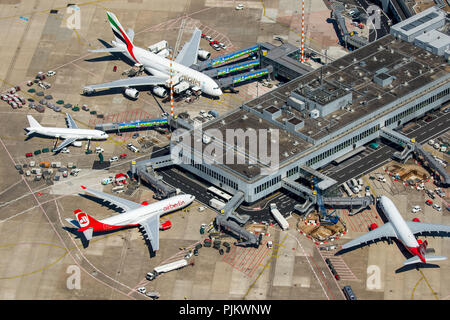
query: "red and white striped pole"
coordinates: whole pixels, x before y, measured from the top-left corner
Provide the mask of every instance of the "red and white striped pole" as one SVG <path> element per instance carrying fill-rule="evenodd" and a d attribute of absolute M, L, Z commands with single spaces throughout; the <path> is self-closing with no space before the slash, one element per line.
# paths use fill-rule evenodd
<path fill-rule="evenodd" d="M 305 34 L 305 0 L 302 0 L 302 16 L 301 27 L 302 31 L 301 34 L 301 63 L 304 63 L 304 52 Z"/>
<path fill-rule="evenodd" d="M 172 118 L 174 117 L 173 106 L 173 82 L 172 77 L 173 71 L 172 73 L 172 69 L 173 51 L 172 54 L 170 56 L 170 104 L 171 108 L 170 117 Z"/>

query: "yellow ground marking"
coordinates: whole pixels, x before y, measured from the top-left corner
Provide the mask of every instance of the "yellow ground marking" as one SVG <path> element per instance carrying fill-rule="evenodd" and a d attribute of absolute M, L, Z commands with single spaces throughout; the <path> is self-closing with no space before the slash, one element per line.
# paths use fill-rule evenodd
<path fill-rule="evenodd" d="M 52 263 L 45 266 L 37 270 L 22 274 L 14 276 L 6 277 L 0 277 L 0 280 L 7 280 L 14 279 L 27 276 L 41 272 L 55 265 L 64 258 L 67 254 L 75 249 L 83 248 L 83 243 L 70 248 L 67 251 L 64 247 L 57 245 L 48 243 L 28 242 L 18 242 L 20 243 L 15 243 L 0 245 L 0 248 L 12 246 L 17 245 L 23 245 L 27 244 L 32 245 L 45 245 L 50 246 L 64 250 L 64 254 L 59 257 L 54 261 Z M 97 242 L 125 231 L 129 229 L 125 229 L 110 234 L 100 238 L 94 239 L 89 241 L 89 243 L 93 243 Z"/>
<path fill-rule="evenodd" d="M 272 242 L 274 243 L 271 244 L 281 247 L 281 246 L 284 247 L 285 247 L 285 245 Z"/>
<path fill-rule="evenodd" d="M 411 300 L 414 300 L 414 295 L 416 288 L 420 282 L 424 279 L 423 276 L 421 277 L 420 278 L 415 285 L 412 291 L 411 298 Z"/>
<path fill-rule="evenodd" d="M 263 0 L 260 0 L 261 3 L 263 7 L 263 13 L 264 17 L 284 27 L 285 27 L 291 31 L 296 33 L 300 38 L 300 40 L 302 36 L 301 33 L 298 33 L 298 30 L 294 28 L 291 28 L 290 26 L 280 22 L 275 19 L 269 18 L 271 17 L 266 16 L 265 10 L 265 6 Z M 310 41 L 317 42 L 311 38 L 308 38 L 304 41 L 308 40 L 312 40 Z M 313 0 L 309 0 L 311 1 Z"/>
<path fill-rule="evenodd" d="M 419 269 L 418 271 L 420 272 L 427 285 L 431 291 L 434 296 L 436 300 L 439 300 L 438 296 L 436 294 L 429 283 L 427 279 L 423 273 L 422 270 Z"/>
<path fill-rule="evenodd" d="M 365 177 L 364 175 L 363 178 L 365 182 L 369 187 L 370 190 L 373 194 L 376 199 L 377 197 L 377 195 L 375 191 L 374 191 L 369 183 Z"/>
<path fill-rule="evenodd" d="M 17 243 L 14 243 L 2 245 L 0 245 L 0 248 L 5 247 L 9 247 L 17 245 L 45 245 L 55 247 L 63 250 L 64 254 L 51 263 L 37 270 L 22 274 L 14 276 L 4 277 L 0 277 L 0 280 L 7 280 L 14 279 L 34 274 L 42 271 L 49 268 L 57 263 L 67 255 L 68 253 L 65 248 L 60 246 L 48 243 L 27 242 L 19 243 L 21 242 Z"/>
<path fill-rule="evenodd" d="M 272 259 L 275 255 L 271 255 L 271 256 L 264 267 L 258 275 L 254 281 L 250 286 L 245 294 L 242 299 L 244 300 L 259 278 L 265 271 L 266 269 L 269 265 Z M 288 233 L 287 232 L 281 243 L 282 244 L 284 243 L 288 235 Z M 275 251 L 279 251 L 277 250 L 272 250 Z"/>

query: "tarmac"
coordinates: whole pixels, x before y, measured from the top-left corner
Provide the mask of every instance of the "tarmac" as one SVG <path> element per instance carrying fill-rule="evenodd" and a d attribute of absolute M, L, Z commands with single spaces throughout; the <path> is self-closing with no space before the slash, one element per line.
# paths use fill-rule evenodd
<path fill-rule="evenodd" d="M 0 101 L 0 113 L 3 117 L 0 132 L 0 246 L 0 299 L 60 300 L 69 299 L 103 299 L 126 300 L 150 299 L 136 291 L 140 287 L 159 292 L 162 299 L 263 299 L 343 300 L 342 286 L 350 283 L 359 299 L 449 299 L 449 261 L 442 261 L 440 268 L 412 270 L 396 273 L 404 258 L 396 245 L 379 244 L 350 252 L 335 259 L 337 268 L 344 276 L 337 282 L 324 261 L 326 253 L 295 229 L 297 217 L 294 213 L 287 219 L 292 228 L 282 232 L 277 225 L 269 226 L 259 249 L 234 247 L 223 256 L 214 248 L 201 248 L 198 255 L 188 259 L 194 264 L 147 281 L 144 276 L 156 266 L 182 258 L 186 251 L 179 248 L 191 247 L 206 237 L 199 232 L 201 223 L 209 224 L 218 213 L 210 208 L 200 211 L 198 207 L 206 205 L 196 201 L 186 210 L 178 211 L 162 219 L 172 221 L 172 228 L 160 233 L 160 249 L 153 258 L 137 227 L 98 235 L 87 245 L 64 219 L 73 217 L 73 210 L 81 209 L 99 220 L 117 213 L 113 209 L 79 195 L 80 184 L 110 192 L 110 186 L 103 187 L 99 182 L 104 178 L 129 169 L 130 161 L 149 157 L 150 149 L 133 154 L 125 147 L 128 142 L 138 145 L 132 134 L 113 135 L 105 142 L 92 142 L 91 149 L 97 146 L 103 147 L 105 160 L 125 152 L 129 157 L 112 164 L 107 170 L 93 170 L 92 165 L 99 155 L 84 153 L 85 142 L 82 148 L 70 147 L 70 154 L 43 153 L 28 159 L 24 153 L 53 146 L 53 139 L 37 137 L 25 140 L 26 114 L 32 114 L 42 125 L 65 126 L 64 116 L 47 109 L 43 115 L 25 107 L 15 110 L 5 103 Z M 190 37 L 190 28 L 181 29 L 182 18 L 199 23 L 216 38 L 230 41 L 229 51 L 254 44 L 258 41 L 271 41 L 270 34 L 287 35 L 293 44 L 299 30 L 279 23 L 278 18 L 298 14 L 287 9 L 294 1 L 278 1 L 278 11 L 267 4 L 266 12 L 260 2 L 249 2 L 248 6 L 238 13 L 230 4 L 222 8 L 222 1 L 100 1 L 80 2 L 81 29 L 70 30 L 65 26 L 69 16 L 64 5 L 59 5 L 52 1 L 22 2 L 0 5 L 1 42 L 8 45 L 1 52 L 0 76 L 2 92 L 15 85 L 23 87 L 19 94 L 37 100 L 36 94 L 26 92 L 26 81 L 34 78 L 38 71 L 55 70 L 56 75 L 45 80 L 53 86 L 47 92 L 53 95 L 54 99 L 81 106 L 85 104 L 100 114 L 125 118 L 138 113 L 158 117 L 162 111 L 153 97 L 142 92 L 137 102 L 127 99 L 120 93 L 82 96 L 83 85 L 119 79 L 121 73 L 130 67 L 122 61 L 87 51 L 102 46 L 98 39 L 109 41 L 113 38 L 105 14 L 106 9 L 116 13 L 124 27 L 135 29 L 135 44 L 144 48 L 165 38 L 170 44 L 182 43 Z M 202 97 L 193 103 L 180 102 L 175 104 L 176 113 L 185 111 L 195 116 L 201 110 L 213 109 L 222 114 L 263 93 L 267 88 L 252 83 L 239 87 L 239 94 L 224 94 L 218 101 Z M 66 165 L 71 162 L 81 169 L 80 174 L 47 184 L 19 174 L 14 168 L 15 164 L 28 165 L 30 161 L 59 161 Z M 342 243 L 362 233 L 376 213 L 372 208 L 355 216 L 344 216 L 350 231 L 336 243 Z M 396 187 L 398 191 L 394 200 L 407 219 L 411 219 L 410 202 L 419 191 Z M 450 224 L 448 212 L 437 213 L 432 208 L 424 206 L 420 219 L 428 222 Z M 82 128 L 90 127 L 98 118 L 87 111 L 68 111 Z M 135 202 L 154 202 L 152 191 L 143 185 L 131 196 L 119 195 Z M 156 146 L 165 146 L 170 139 L 167 134 L 149 130 L 139 131 L 140 136 L 148 136 Z M 438 255 L 450 255 L 448 238 L 427 239 Z M 391 195 L 392 189 L 369 181 L 369 185 L 376 194 Z M 296 201 L 277 195 L 286 205 L 281 208 L 287 212 Z M 325 6 L 320 3 L 307 10 L 313 12 L 325 10 Z M 275 23 L 264 21 L 264 15 L 277 19 Z M 169 105 L 158 100 L 167 113 Z M 273 249 L 267 247 L 267 241 L 273 241 Z M 200 46 L 210 49 L 203 39 Z M 396 185 L 388 179 L 387 186 Z M 51 9 L 59 10 L 56 14 L 50 13 Z M 212 52 L 214 57 L 223 52 Z M 112 71 L 117 64 L 118 72 Z"/>

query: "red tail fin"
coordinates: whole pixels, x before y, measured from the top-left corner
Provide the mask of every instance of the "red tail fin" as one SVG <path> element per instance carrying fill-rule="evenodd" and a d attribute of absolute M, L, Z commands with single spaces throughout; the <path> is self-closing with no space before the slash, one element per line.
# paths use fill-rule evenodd
<path fill-rule="evenodd" d="M 428 244 L 426 240 L 424 241 L 419 244 L 418 251 L 423 258 L 426 254 L 426 249 Z"/>
<path fill-rule="evenodd" d="M 79 209 L 78 209 L 74 211 L 74 212 L 78 221 L 80 225 L 79 232 L 82 232 L 89 228 L 93 228 L 93 231 L 103 231 L 110 230 L 116 228 L 115 226 L 109 225 L 102 223 L 88 215 Z"/>

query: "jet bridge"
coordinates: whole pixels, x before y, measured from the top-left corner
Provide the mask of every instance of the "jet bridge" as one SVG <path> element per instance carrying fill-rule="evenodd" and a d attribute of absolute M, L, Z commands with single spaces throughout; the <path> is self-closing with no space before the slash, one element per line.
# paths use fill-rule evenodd
<path fill-rule="evenodd" d="M 239 75 L 223 78 L 216 80 L 216 81 L 222 89 L 233 87 L 235 85 L 245 81 L 262 77 L 266 76 L 273 72 L 273 67 L 269 65 L 265 68 L 259 69 L 252 71 Z"/>
<path fill-rule="evenodd" d="M 406 136 L 400 133 L 389 128 L 385 127 L 380 132 L 380 137 L 384 138 L 392 142 L 405 147 L 402 152 L 398 152 L 398 151 L 393 154 L 393 157 L 397 160 L 404 162 L 409 159 L 414 151 L 414 144 L 413 140 Z"/>
<path fill-rule="evenodd" d="M 435 174 L 444 186 L 449 186 L 450 184 L 450 176 L 446 169 L 437 161 L 435 159 L 433 155 L 423 149 L 423 148 L 420 144 L 416 143 L 414 145 L 415 148 L 414 151 L 420 160 L 421 160 L 427 163 L 429 167 L 433 170 Z"/>
<path fill-rule="evenodd" d="M 259 59 L 255 59 L 255 60 L 246 61 L 246 62 L 229 65 L 225 66 L 221 68 L 215 68 L 208 70 L 203 71 L 203 73 L 210 77 L 217 77 L 236 72 L 241 72 L 241 71 L 249 69 L 254 68 L 260 65 L 260 61 Z"/>
<path fill-rule="evenodd" d="M 235 243 L 235 245 L 240 246 L 252 246 L 259 247 L 261 240 L 261 235 L 257 236 L 254 234 L 241 227 L 236 221 L 243 224 L 247 222 L 250 216 L 247 215 L 241 216 L 236 213 L 235 210 L 244 200 L 244 194 L 242 191 L 238 191 L 226 205 L 220 214 L 217 215 L 215 222 L 219 229 L 229 232 L 240 240 L 239 242 Z"/>
<path fill-rule="evenodd" d="M 106 132 L 126 130 L 135 129 L 157 127 L 161 126 L 165 126 L 169 123 L 167 118 L 161 118 L 159 119 L 145 119 L 136 121 L 124 122 L 119 122 L 107 123 L 97 124 L 95 127 L 96 130 L 100 130 Z"/>
<path fill-rule="evenodd" d="M 194 68 L 199 71 L 203 71 L 204 70 L 212 67 L 216 67 L 222 64 L 227 63 L 232 60 L 242 57 L 242 56 L 256 52 L 259 50 L 259 45 L 254 45 L 254 46 L 243 49 L 224 55 L 198 63 L 197 64 L 192 66 L 192 68 Z"/>

